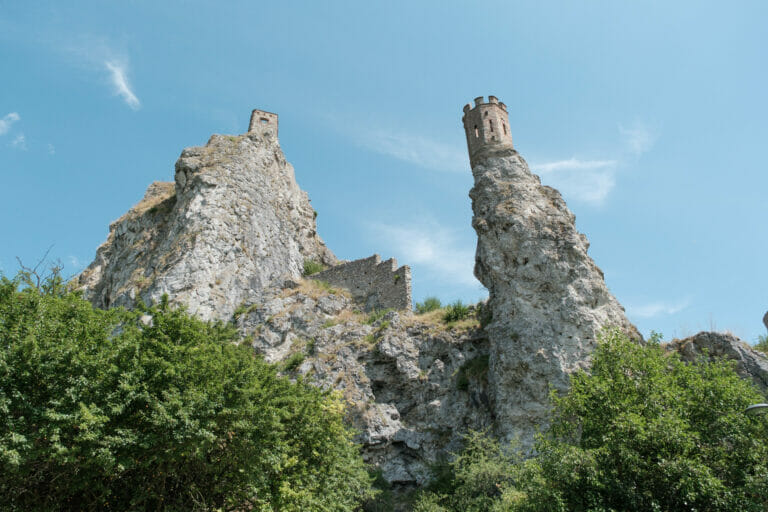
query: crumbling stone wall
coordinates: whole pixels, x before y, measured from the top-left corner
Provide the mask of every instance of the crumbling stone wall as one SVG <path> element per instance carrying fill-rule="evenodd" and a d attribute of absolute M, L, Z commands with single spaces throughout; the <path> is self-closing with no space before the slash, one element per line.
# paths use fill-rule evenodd
<path fill-rule="evenodd" d="M 393 257 L 383 262 L 377 253 L 370 257 L 343 263 L 313 275 L 309 278 L 326 282 L 335 287 L 345 288 L 351 292 L 353 300 L 363 306 L 366 311 L 389 309 L 411 311 L 412 307 L 411 282 L 410 268 L 406 265 L 397 268 L 397 262 Z"/>

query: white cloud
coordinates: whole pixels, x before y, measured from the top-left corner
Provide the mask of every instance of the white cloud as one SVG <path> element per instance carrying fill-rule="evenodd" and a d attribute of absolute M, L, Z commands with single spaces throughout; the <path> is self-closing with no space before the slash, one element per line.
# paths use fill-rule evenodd
<path fill-rule="evenodd" d="M 24 134 L 19 134 L 12 140 L 11 145 L 13 147 L 20 150 L 25 151 L 27 150 L 26 141 Z"/>
<path fill-rule="evenodd" d="M 639 305 L 627 306 L 627 312 L 630 317 L 645 318 L 651 318 L 660 316 L 671 315 L 679 312 L 688 307 L 690 301 L 686 299 L 674 302 L 662 301 L 656 301 Z"/>
<path fill-rule="evenodd" d="M 49 143 L 48 145 L 47 143 L 47 149 L 48 153 L 52 155 L 55 154 L 55 149 L 54 145 Z"/>
<path fill-rule="evenodd" d="M 636 121 L 631 127 L 625 128 L 620 125 L 619 130 L 624 140 L 625 145 L 630 154 L 637 157 L 649 151 L 656 141 L 656 135 L 651 132 L 646 126 Z"/>
<path fill-rule="evenodd" d="M 470 168 L 465 150 L 453 144 L 414 134 L 387 131 L 382 129 L 372 130 L 361 129 L 354 132 L 354 136 L 360 144 L 369 149 L 385 155 L 429 169 L 447 172 L 469 172 Z"/>
<path fill-rule="evenodd" d="M 601 204 L 615 185 L 615 176 L 619 162 L 615 160 L 581 160 L 574 157 L 569 159 L 544 163 L 531 166 L 534 172 L 540 175 L 545 183 L 558 189 L 568 198 L 595 204 Z"/>
<path fill-rule="evenodd" d="M 71 255 L 69 257 L 69 261 L 72 267 L 79 270 L 80 269 L 84 266 L 81 261 L 77 256 Z"/>
<path fill-rule="evenodd" d="M 394 225 L 376 224 L 371 226 L 371 231 L 381 242 L 383 246 L 391 247 L 401 261 L 410 265 L 422 265 L 440 277 L 441 281 L 464 286 L 480 286 L 473 274 L 473 270 L 475 258 L 473 248 L 468 248 L 459 242 L 456 233 L 435 223 L 418 225 Z"/>
<path fill-rule="evenodd" d="M 139 100 L 132 90 L 126 75 L 126 70 L 127 66 L 114 60 L 108 60 L 104 62 L 104 64 L 110 73 L 110 78 L 115 94 L 121 96 L 128 106 L 136 111 L 140 106 L 140 102 Z"/>
<path fill-rule="evenodd" d="M 3 117 L 0 121 L 0 135 L 4 135 L 9 131 L 12 124 L 20 120 L 19 114 L 15 112 L 11 112 Z"/>

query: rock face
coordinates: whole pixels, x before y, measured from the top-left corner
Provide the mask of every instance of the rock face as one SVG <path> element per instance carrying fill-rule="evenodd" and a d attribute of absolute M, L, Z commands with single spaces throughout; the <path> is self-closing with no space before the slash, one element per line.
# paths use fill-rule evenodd
<path fill-rule="evenodd" d="M 617 326 L 635 338 L 641 337 L 604 283 L 603 274 L 587 254 L 588 240 L 575 229 L 575 219 L 557 190 L 540 184 L 539 178 L 531 173 L 525 161 L 510 145 L 499 145 L 472 154 L 474 185 L 470 193 L 474 213 L 473 224 L 478 236 L 475 275 L 488 289 L 492 320 L 487 328 L 490 346 L 490 366 L 489 373 L 492 401 L 499 433 L 506 437 L 518 437 L 524 447 L 529 447 L 534 433 L 546 425 L 549 389 L 566 390 L 570 373 L 587 367 L 600 330 L 607 326 Z"/>
<path fill-rule="evenodd" d="M 153 183 L 140 203 L 111 225 L 107 241 L 98 249 L 95 260 L 78 278 L 88 300 L 98 307 L 132 306 L 138 298 L 154 302 L 167 293 L 173 302 L 187 305 L 190 311 L 206 319 L 230 319 L 237 306 L 247 300 L 255 300 L 267 289 L 287 278 L 302 275 L 304 260 L 311 259 L 331 266 L 336 260 L 317 234 L 313 211 L 306 194 L 297 186 L 292 166 L 287 163 L 275 135 L 276 131 L 271 125 L 241 136 L 212 136 L 205 147 L 185 148 L 176 164 L 175 183 Z"/>
<path fill-rule="evenodd" d="M 736 361 L 736 370 L 741 377 L 752 380 L 763 393 L 768 389 L 768 358 L 762 353 L 753 349 L 747 344 L 732 334 L 713 332 L 701 332 L 693 336 L 680 340 L 674 340 L 667 345 L 667 349 L 678 352 L 683 360 L 693 362 L 702 357 L 711 358 L 721 358 Z"/>
<path fill-rule="evenodd" d="M 477 430 L 488 428 L 491 424 L 487 383 L 487 340 L 479 326 L 449 328 L 438 318 L 392 312 L 380 317 L 363 313 L 351 294 L 341 289 L 333 289 L 311 279 L 295 283 L 262 302 L 245 307 L 235 319 L 242 336 L 270 361 L 277 362 L 289 376 L 303 376 L 321 387 L 340 391 L 349 405 L 348 414 L 362 444 L 365 459 L 379 468 L 384 478 L 397 487 L 409 487 L 423 482 L 429 477 L 428 466 L 461 447 L 462 436 L 469 428 Z"/>

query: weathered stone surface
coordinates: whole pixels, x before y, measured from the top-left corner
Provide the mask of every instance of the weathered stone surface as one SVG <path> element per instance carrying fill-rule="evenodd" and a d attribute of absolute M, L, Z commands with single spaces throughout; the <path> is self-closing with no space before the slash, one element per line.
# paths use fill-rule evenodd
<path fill-rule="evenodd" d="M 768 388 L 768 358 L 762 353 L 753 349 L 747 344 L 732 334 L 715 332 L 701 332 L 691 337 L 679 340 L 674 340 L 665 346 L 668 350 L 677 352 L 683 360 L 693 362 L 700 358 L 721 358 L 736 361 L 736 370 L 740 376 L 752 380 L 764 393 Z"/>
<path fill-rule="evenodd" d="M 98 249 L 95 260 L 78 278 L 86 297 L 98 307 L 132 306 L 139 297 L 146 302 L 156 302 L 166 292 L 173 302 L 187 305 L 190 311 L 206 319 L 229 319 L 238 305 L 247 300 L 256 300 L 266 289 L 282 283 L 286 277 L 301 277 L 304 260 L 311 259 L 331 265 L 337 261 L 317 234 L 313 210 L 306 195 L 296 183 L 292 166 L 288 165 L 271 128 L 262 132 L 254 131 L 242 136 L 212 136 L 205 147 L 185 148 L 176 164 L 175 183 L 153 183 L 140 203 L 111 225 L 107 241 Z"/>
<path fill-rule="evenodd" d="M 534 433 L 545 426 L 550 388 L 566 390 L 570 373 L 588 366 L 598 333 L 606 326 L 617 326 L 636 338 L 641 336 L 625 316 L 623 308 L 607 289 L 601 271 L 587 254 L 588 244 L 586 237 L 575 229 L 574 216 L 568 209 L 559 192 L 541 184 L 539 178 L 531 173 L 522 157 L 509 146 L 499 145 L 475 152 L 473 171 L 475 183 L 470 193 L 474 211 L 473 224 L 478 236 L 475 275 L 489 289 L 489 304 L 493 317 L 487 328 L 490 346 L 490 386 L 498 432 L 505 437 L 518 437 L 524 447 L 530 446 Z"/>
<path fill-rule="evenodd" d="M 392 258 L 383 262 L 377 253 L 370 257 L 342 263 L 331 268 L 313 275 L 309 278 L 326 282 L 333 286 L 343 287 L 351 293 L 354 300 L 367 311 L 390 309 L 411 311 L 412 307 L 410 268 L 406 265 L 398 268 L 396 260 Z"/>
<path fill-rule="evenodd" d="M 477 328 L 452 330 L 440 322 L 431 323 L 417 316 L 391 312 L 369 325 L 367 317 L 347 292 L 326 289 L 308 280 L 291 289 L 286 289 L 261 303 L 250 305 L 235 319 L 240 332 L 267 360 L 281 364 L 298 352 L 304 355 L 298 367 L 285 370 L 288 375 L 301 375 L 323 388 L 341 391 L 349 405 L 348 414 L 362 444 L 365 459 L 380 468 L 385 479 L 399 486 L 413 486 L 428 479 L 428 465 L 460 448 L 462 436 L 467 430 L 488 428 L 491 424 L 486 375 L 481 371 L 468 376 L 463 371 L 468 361 L 486 361 L 488 346 L 483 332 Z"/>

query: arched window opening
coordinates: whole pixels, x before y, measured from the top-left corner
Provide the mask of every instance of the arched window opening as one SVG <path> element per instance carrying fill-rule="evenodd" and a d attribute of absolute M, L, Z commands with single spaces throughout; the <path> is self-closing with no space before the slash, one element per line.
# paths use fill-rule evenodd
<path fill-rule="evenodd" d="M 475 125 L 474 128 L 475 133 L 475 137 L 478 138 L 479 136 L 479 130 L 477 125 Z"/>
<path fill-rule="evenodd" d="M 507 131 L 506 124 L 502 123 L 502 124 L 504 135 L 507 135 Z"/>
<path fill-rule="evenodd" d="M 489 121 L 490 132 L 494 132 L 493 122 L 494 121 L 490 120 Z"/>

